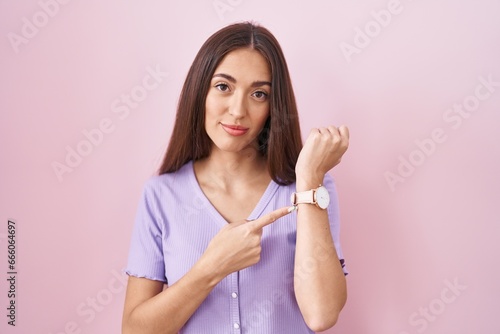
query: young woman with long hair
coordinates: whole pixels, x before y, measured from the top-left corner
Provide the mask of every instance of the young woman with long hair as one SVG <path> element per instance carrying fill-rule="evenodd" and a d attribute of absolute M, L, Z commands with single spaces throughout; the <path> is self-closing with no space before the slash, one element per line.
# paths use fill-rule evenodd
<path fill-rule="evenodd" d="M 138 210 L 126 272 L 129 276 L 123 319 L 123 333 L 273 333 L 311 333 L 328 329 L 334 325 L 346 300 L 346 287 L 344 262 L 340 246 L 338 204 L 334 182 L 327 172 L 339 163 L 348 146 L 348 128 L 331 126 L 313 129 L 302 145 L 297 108 L 286 62 L 279 43 L 267 29 L 251 23 L 239 23 L 225 27 L 211 36 L 200 49 L 189 71 L 180 96 L 174 128 L 159 174 L 146 183 Z"/>

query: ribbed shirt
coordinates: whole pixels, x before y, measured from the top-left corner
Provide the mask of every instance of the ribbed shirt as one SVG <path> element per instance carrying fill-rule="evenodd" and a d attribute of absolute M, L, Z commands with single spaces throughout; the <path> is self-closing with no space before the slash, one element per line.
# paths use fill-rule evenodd
<path fill-rule="evenodd" d="M 294 262 L 296 239 L 296 214 L 292 213 L 263 228 L 261 258 L 257 264 L 231 274 L 224 278 L 211 292 L 183 327 L 179 333 L 240 334 L 291 334 L 314 333 L 307 326 L 298 307 L 293 288 Z M 137 212 L 126 271 L 128 275 L 156 280 L 171 285 L 183 277 L 201 257 L 211 240 L 227 222 L 214 207 L 203 192 L 195 176 L 192 162 L 188 162 L 178 172 L 151 177 L 145 184 Z M 271 181 L 255 208 L 247 219 L 256 219 L 276 209 L 290 205 L 290 196 L 295 190 L 295 184 L 283 186 Z M 332 177 L 326 174 L 323 185 L 328 189 L 330 196 L 330 204 L 327 210 L 334 244 L 346 275 L 339 237 L 339 214 L 337 193 Z"/>

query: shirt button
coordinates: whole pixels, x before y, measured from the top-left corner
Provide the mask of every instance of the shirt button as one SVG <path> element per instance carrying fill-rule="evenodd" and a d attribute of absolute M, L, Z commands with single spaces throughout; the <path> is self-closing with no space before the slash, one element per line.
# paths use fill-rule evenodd
<path fill-rule="evenodd" d="M 239 329 L 240 327 L 238 323 L 234 323 L 233 326 L 235 329 Z"/>
<path fill-rule="evenodd" d="M 236 292 L 232 292 L 234 293 L 231 293 L 231 297 L 235 299 L 236 297 L 237 299 L 237 295 L 238 296 Z"/>

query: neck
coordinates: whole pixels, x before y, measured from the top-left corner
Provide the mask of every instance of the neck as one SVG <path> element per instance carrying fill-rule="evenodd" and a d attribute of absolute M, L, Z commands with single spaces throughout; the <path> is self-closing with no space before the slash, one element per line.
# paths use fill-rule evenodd
<path fill-rule="evenodd" d="M 254 148 L 249 147 L 239 152 L 224 152 L 214 147 L 207 158 L 200 160 L 195 163 L 195 168 L 199 177 L 212 184 L 216 184 L 223 189 L 229 190 L 240 185 L 254 182 L 257 180 L 262 180 L 264 176 L 267 181 L 270 179 L 267 167 L 266 159 Z"/>

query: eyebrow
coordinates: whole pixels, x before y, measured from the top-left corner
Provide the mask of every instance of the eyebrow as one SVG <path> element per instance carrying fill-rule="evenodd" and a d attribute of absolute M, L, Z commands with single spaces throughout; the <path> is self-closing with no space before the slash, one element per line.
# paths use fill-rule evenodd
<path fill-rule="evenodd" d="M 223 73 L 218 73 L 214 75 L 213 78 L 217 77 L 221 77 L 233 83 L 236 83 L 237 81 L 235 78 L 230 75 Z M 251 86 L 254 87 L 258 87 L 266 85 L 271 86 L 271 82 L 265 81 L 254 81 Z"/>

